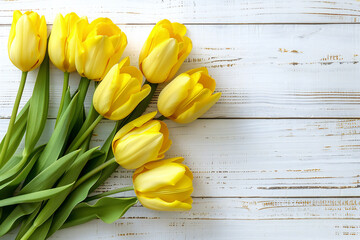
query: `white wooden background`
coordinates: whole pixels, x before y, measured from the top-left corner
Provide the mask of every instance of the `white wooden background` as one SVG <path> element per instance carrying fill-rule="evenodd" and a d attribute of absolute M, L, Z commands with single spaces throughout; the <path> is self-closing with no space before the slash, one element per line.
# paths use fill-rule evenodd
<path fill-rule="evenodd" d="M 360 2 L 353 0 L 224 0 L 151 0 L 147 1 L 125 0 L 121 1 L 91 0 L 82 1 L 66 0 L 59 1 L 39 0 L 10 0 L 0 2 L 0 126 L 1 136 L 5 132 L 19 82 L 20 73 L 7 58 L 7 42 L 13 10 L 33 10 L 45 15 L 50 29 L 54 18 L 58 12 L 65 14 L 72 11 L 88 16 L 90 20 L 99 17 L 109 17 L 127 34 L 129 43 L 123 56 L 130 56 L 132 65 L 136 65 L 139 51 L 154 24 L 164 18 L 185 23 L 188 29 L 188 35 L 192 40 L 195 47 L 179 72 L 205 65 L 217 81 L 217 90 L 223 92 L 222 98 L 202 119 L 188 125 L 180 125 L 168 122 L 174 143 L 168 156 L 184 155 L 195 176 L 194 206 L 190 212 L 176 213 L 167 213 L 148 210 L 138 205 L 130 210 L 124 218 L 111 225 L 96 221 L 66 230 L 60 231 L 51 238 L 60 240 L 77 239 L 272 239 L 276 240 L 311 239 L 360 239 L 360 161 Z M 52 129 L 61 92 L 62 72 L 52 67 L 51 98 L 48 131 Z M 131 184 L 131 172 L 119 169 L 98 192 Z M 100 145 L 113 126 L 110 121 L 104 121 L 95 131 L 93 145 Z M 31 94 L 36 72 L 29 74 L 23 100 L 28 99 Z M 79 77 L 73 73 L 71 85 L 75 89 Z M 50 134 L 45 134 L 42 141 L 46 141 Z M 13 234 L 3 239 L 13 239 Z"/>

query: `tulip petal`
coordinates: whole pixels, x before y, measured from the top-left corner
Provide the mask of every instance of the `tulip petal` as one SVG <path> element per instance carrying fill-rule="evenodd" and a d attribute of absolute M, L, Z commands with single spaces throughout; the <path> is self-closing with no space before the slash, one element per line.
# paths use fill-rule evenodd
<path fill-rule="evenodd" d="M 166 80 L 166 81 L 170 81 L 175 75 L 178 71 L 181 66 L 190 53 L 192 49 L 192 42 L 189 37 L 184 37 L 185 41 L 185 44 L 183 48 L 184 50 L 183 54 L 178 56 L 178 59 L 176 63 L 171 70 Z"/>
<path fill-rule="evenodd" d="M 118 64 L 118 66 L 119 70 L 122 69 L 122 68 L 130 65 L 130 59 L 129 57 L 125 57 L 125 58 L 121 60 Z"/>
<path fill-rule="evenodd" d="M 144 74 L 148 81 L 154 83 L 160 83 L 165 81 L 174 65 L 175 65 L 177 61 L 177 57 L 179 49 L 178 44 L 175 39 L 171 38 L 154 47 L 156 48 L 146 57 L 142 63 L 141 67 Z"/>
<path fill-rule="evenodd" d="M 150 209 L 160 211 L 187 211 L 191 209 L 192 207 L 192 199 L 190 198 L 183 202 L 177 200 L 173 202 L 167 202 L 159 198 L 148 198 L 141 195 L 138 195 L 138 199 L 143 206 Z"/>
<path fill-rule="evenodd" d="M 16 25 L 19 19 L 22 15 L 21 11 L 15 10 L 13 14 L 13 19 L 10 32 L 8 42 L 8 53 L 10 57 L 10 51 L 11 45 L 15 37 L 16 31 Z"/>
<path fill-rule="evenodd" d="M 174 158 L 166 159 L 155 161 L 150 162 L 142 166 L 137 169 L 136 170 L 133 175 L 133 179 L 134 179 L 140 174 L 144 171 L 155 168 L 162 165 L 166 163 L 181 163 L 185 160 L 184 159 L 183 157 L 176 157 Z"/>
<path fill-rule="evenodd" d="M 205 72 L 200 71 L 197 73 L 200 73 L 200 77 L 198 81 L 198 83 L 201 83 L 204 87 L 205 88 L 209 89 L 212 92 L 214 92 L 216 86 L 216 82 L 213 78 L 208 75 L 207 71 Z M 196 74 L 195 72 L 194 74 Z"/>
<path fill-rule="evenodd" d="M 164 140 L 163 145 L 159 153 L 159 159 L 163 158 L 165 153 L 166 152 L 168 151 L 172 144 L 172 142 L 169 138 L 169 131 L 167 125 L 162 121 L 160 121 L 161 125 L 161 127 L 160 131 L 164 136 Z"/>
<path fill-rule="evenodd" d="M 185 175 L 173 186 L 166 186 L 158 189 L 154 191 L 146 192 L 146 197 L 155 198 L 157 197 L 162 199 L 168 202 L 172 202 L 176 200 L 182 201 L 190 197 L 193 191 L 193 186 L 192 179 Z"/>
<path fill-rule="evenodd" d="M 146 192 L 155 191 L 163 187 L 170 186 L 176 186 L 177 182 L 181 180 L 184 175 L 186 171 L 185 167 L 181 164 L 173 163 L 166 163 L 140 174 L 135 178 L 133 183 L 136 190 L 140 192 Z"/>
<path fill-rule="evenodd" d="M 39 60 L 40 55 L 38 46 L 39 46 L 40 37 L 38 36 L 37 32 L 29 18 L 28 15 L 25 14 L 21 16 L 16 25 L 16 34 L 10 48 L 10 58 L 14 65 L 24 72 L 30 71 L 36 64 Z"/>
<path fill-rule="evenodd" d="M 113 151 L 114 153 L 114 145 L 116 142 L 118 140 L 128 133 L 129 132 L 134 128 L 136 127 L 140 127 L 147 122 L 155 117 L 157 113 L 157 111 L 156 111 L 143 115 L 136 119 L 128 123 L 119 130 L 116 134 L 114 138 L 112 143 Z"/>
<path fill-rule="evenodd" d="M 123 141 L 121 140 L 115 142 L 114 147 L 114 155 L 117 162 L 123 167 L 127 169 L 135 169 L 151 161 L 155 160 L 162 145 L 163 139 L 163 135 L 160 133 L 147 133 L 145 134 L 133 135 Z"/>
<path fill-rule="evenodd" d="M 146 84 L 147 85 L 144 85 L 141 91 L 131 95 L 129 99 L 123 104 L 115 110 L 111 112 L 111 115 L 107 117 L 111 120 L 119 120 L 124 118 L 129 115 L 142 100 L 147 97 L 151 90 L 150 86 Z"/>
<path fill-rule="evenodd" d="M 89 38 L 84 42 L 84 46 L 86 54 L 86 62 L 84 70 L 87 78 L 94 80 L 101 80 L 106 70 L 108 64 L 109 56 L 113 55 L 115 50 L 112 45 L 110 40 L 104 36 L 98 36 L 91 38 Z"/>
<path fill-rule="evenodd" d="M 221 93 L 216 93 L 208 98 L 201 101 L 202 102 L 197 102 L 190 108 L 186 111 L 179 115 L 177 118 L 173 119 L 175 122 L 182 123 L 189 123 L 195 120 L 201 116 L 211 108 L 219 99 L 221 95 Z"/>
<path fill-rule="evenodd" d="M 40 20 L 39 33 L 40 38 L 39 43 L 38 50 L 39 48 L 39 54 L 40 54 L 38 62 L 36 64 L 32 69 L 34 69 L 38 67 L 42 63 L 45 56 L 47 43 L 47 27 L 46 23 L 45 18 L 43 15 Z"/>
<path fill-rule="evenodd" d="M 181 74 L 172 81 L 161 91 L 158 99 L 158 103 L 157 105 L 160 113 L 166 117 L 171 116 L 177 109 L 180 103 L 186 99 L 191 85 L 191 79 L 189 75 L 187 74 Z"/>
<path fill-rule="evenodd" d="M 143 81 L 143 76 L 140 70 L 137 68 L 133 66 L 126 66 L 122 67 L 120 72 L 122 73 L 126 73 L 130 75 L 138 80 L 139 85 L 141 85 Z"/>
<path fill-rule="evenodd" d="M 172 26 L 174 33 L 175 34 L 183 36 L 185 36 L 187 30 L 185 26 L 182 24 L 177 22 L 173 22 L 175 23 L 172 23 Z"/>
<path fill-rule="evenodd" d="M 112 102 L 115 97 L 118 88 L 119 80 L 119 70 L 117 65 L 114 65 L 104 79 L 100 83 L 96 89 L 93 96 L 93 103 L 94 107 L 98 113 L 104 116 L 105 116 L 110 109 L 111 107 Z"/>
<path fill-rule="evenodd" d="M 199 102 L 200 100 L 209 98 L 210 97 L 212 93 L 209 89 L 203 88 L 203 85 L 199 83 L 197 83 L 190 91 L 189 95 L 188 95 L 187 99 L 180 104 L 175 112 L 172 116 L 175 117 L 179 115 L 184 112 L 191 107 L 192 107 L 195 102 Z"/>
<path fill-rule="evenodd" d="M 208 69 L 205 67 L 199 67 L 201 68 L 197 68 L 189 70 L 184 73 L 186 73 L 190 75 L 191 75 L 195 73 L 200 71 L 206 73 L 204 74 L 208 74 Z"/>
<path fill-rule="evenodd" d="M 59 13 L 56 17 L 54 21 L 52 30 L 49 39 L 48 51 L 49 55 L 51 61 L 56 67 L 65 72 L 66 70 L 64 65 L 65 59 L 65 48 L 67 37 L 67 31 L 64 17 Z"/>

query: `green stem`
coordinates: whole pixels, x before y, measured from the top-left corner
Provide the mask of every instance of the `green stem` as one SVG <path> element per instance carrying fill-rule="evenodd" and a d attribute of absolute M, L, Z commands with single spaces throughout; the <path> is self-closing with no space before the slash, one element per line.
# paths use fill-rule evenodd
<path fill-rule="evenodd" d="M 33 233 L 34 233 L 37 228 L 37 226 L 32 225 L 30 228 L 24 235 L 21 239 L 22 240 L 26 240 L 30 238 Z"/>
<path fill-rule="evenodd" d="M 87 173 L 78 180 L 75 184 L 73 188 L 74 189 L 80 185 L 88 179 L 108 166 L 116 162 L 115 159 L 115 158 L 112 159 L 98 166 L 92 170 Z"/>
<path fill-rule="evenodd" d="M 102 114 L 101 116 L 100 114 L 95 120 L 86 130 L 77 141 L 72 143 L 72 144 L 69 148 L 67 152 L 68 153 L 73 151 L 79 148 L 81 144 L 85 141 L 87 137 L 94 129 L 103 118 Z"/>
<path fill-rule="evenodd" d="M 84 200 L 86 202 L 94 200 L 111 195 L 118 193 L 127 191 L 131 191 L 135 189 L 134 188 L 133 186 L 128 186 L 126 187 L 120 188 L 109 191 L 99 194 L 89 197 Z"/>
<path fill-rule="evenodd" d="M 68 89 L 69 79 L 70 73 L 68 72 L 64 72 L 64 79 L 63 84 L 62 95 L 60 104 L 57 117 L 56 119 L 55 128 L 61 116 L 62 111 L 64 103 L 64 101 L 67 89 Z"/>
<path fill-rule="evenodd" d="M 99 116 L 99 115 L 94 108 L 93 104 L 91 104 L 91 106 L 89 110 L 89 112 L 81 128 L 78 132 L 76 136 L 72 141 L 69 147 L 67 148 L 70 149 L 66 152 L 68 153 L 70 152 L 69 150 L 79 141 L 82 136 L 93 123 Z"/>
<path fill-rule="evenodd" d="M 7 132 L 5 138 L 3 147 L 1 151 L 0 158 L 0 167 L 2 167 L 4 163 L 4 158 L 6 154 L 10 140 L 16 117 L 20 102 L 24 88 L 26 80 L 27 74 L 29 72 L 22 72 L 21 80 L 20 84 L 15 101 L 10 120 Z"/>

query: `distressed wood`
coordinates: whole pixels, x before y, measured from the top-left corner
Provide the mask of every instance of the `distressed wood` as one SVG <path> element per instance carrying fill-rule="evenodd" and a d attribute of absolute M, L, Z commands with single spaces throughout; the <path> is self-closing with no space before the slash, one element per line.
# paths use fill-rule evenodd
<path fill-rule="evenodd" d="M 130 209 L 122 219 L 117 221 L 113 224 L 106 224 L 100 221 L 95 221 L 69 229 L 59 231 L 52 239 L 84 239 L 85 233 L 87 239 L 144 239 L 239 239 L 235 236 L 245 239 L 290 239 L 311 239 L 315 237 L 319 239 L 358 239 L 360 232 L 359 219 L 360 215 L 359 211 L 360 203 L 358 199 L 346 198 L 323 198 L 311 199 L 307 198 L 287 199 L 276 199 L 266 198 L 262 199 L 246 198 L 242 199 L 238 198 L 194 198 L 193 209 L 189 212 L 158 212 L 146 209 L 138 205 Z M 14 232 L 4 239 L 14 239 Z"/>
<path fill-rule="evenodd" d="M 170 129 L 170 136 L 174 143 L 166 157 L 185 156 L 185 162 L 194 173 L 194 182 L 195 190 L 192 196 L 199 197 L 287 197 L 308 196 L 312 197 L 323 196 L 360 196 L 359 183 L 359 176 L 360 168 L 358 161 L 360 154 L 360 120 L 335 120 L 287 119 L 244 119 L 238 120 L 200 120 L 188 125 L 180 125 L 167 121 Z M 120 168 L 97 192 L 108 190 L 132 184 L 132 172 Z M 95 131 L 91 146 L 97 146 L 101 145 L 110 132 L 114 123 L 110 121 L 103 121 Z M 52 124 L 48 124 L 41 142 L 45 142 L 51 133 L 54 120 L 50 120 Z M 1 120 L 0 128 L 3 135 L 8 120 Z"/>
<path fill-rule="evenodd" d="M 193 68 L 204 66 L 208 67 L 211 74 L 217 81 L 217 91 L 223 92 L 221 99 L 203 118 L 343 118 L 360 117 L 360 86 L 358 82 L 360 78 L 359 58 L 360 50 L 360 25 L 301 25 L 223 26 L 201 26 L 188 26 L 189 35 L 193 40 L 194 48 L 180 72 Z M 0 62 L 0 72 L 2 79 L 0 83 L 0 118 L 6 118 L 10 116 L 20 77 L 20 71 L 13 66 L 7 57 L 7 41 L 9 26 L 0 26 Z M 142 45 L 152 27 L 143 26 L 120 26 L 128 36 L 129 43 L 123 56 L 130 56 L 132 65 L 137 65 L 137 59 Z M 49 118 L 55 118 L 62 89 L 62 72 L 52 67 L 51 99 Z M 37 72 L 31 72 L 24 93 L 24 101 L 30 97 Z M 72 90 L 75 90 L 79 77 L 75 72 L 71 77 Z M 91 99 L 87 98 L 87 105 L 91 104 Z"/>
<path fill-rule="evenodd" d="M 80 16 L 85 15 L 92 19 L 105 16 L 111 18 L 115 23 L 122 24 L 132 24 L 147 23 L 152 24 L 163 18 L 170 18 L 176 21 L 198 24 L 227 24 L 250 23 L 355 23 L 360 21 L 360 3 L 355 0 L 332 0 L 328 1 L 322 0 L 262 0 L 258 1 L 246 0 L 236 0 L 232 1 L 216 0 L 183 0 L 179 1 L 167 0 L 131 1 L 133 0 L 111 1 L 83 0 L 79 1 L 63 0 L 60 5 L 58 1 L 34 0 L 29 1 L 23 0 L 1 1 L 0 24 L 11 22 L 13 11 L 19 9 L 23 11 L 29 10 L 33 10 L 46 15 L 47 21 L 51 24 L 58 12 L 65 14 L 73 11 L 79 14 Z"/>
<path fill-rule="evenodd" d="M 129 44 L 123 56 L 130 56 L 132 65 L 137 65 L 138 54 L 153 25 L 159 20 L 165 18 L 187 24 L 189 37 L 193 40 L 194 49 L 179 72 L 205 65 L 217 82 L 217 91 L 223 92 L 222 98 L 203 118 L 189 125 L 180 125 L 167 121 L 174 144 L 168 153 L 168 157 L 183 156 L 194 173 L 194 202 L 192 211 L 177 213 L 157 212 L 145 209 L 139 203 L 114 224 L 109 225 L 96 221 L 56 233 L 51 239 L 275 239 L 327 239 L 358 239 L 360 234 L 359 192 L 360 120 L 351 118 L 360 118 L 359 60 L 360 12 L 360 0 L 301 0 L 297 1 L 273 0 L 197 1 L 193 0 L 105 1 L 90 0 L 84 1 L 9 0 L 0 2 L 0 88 L 0 137 L 4 136 L 21 74 L 7 59 L 7 39 L 14 10 L 33 10 L 45 15 L 50 28 L 56 14 L 74 11 L 80 15 L 87 15 L 90 21 L 98 17 L 109 17 L 127 34 Z M 61 93 L 62 75 L 60 71 L 52 67 L 51 95 L 49 121 L 40 142 L 46 142 L 52 131 Z M 101 188 L 96 193 L 131 184 L 132 172 L 119 168 Z M 105 120 L 100 123 L 93 136 L 92 146 L 101 145 L 112 129 L 113 123 Z M 22 104 L 30 97 L 37 71 L 30 73 Z M 72 92 L 76 89 L 79 77 L 75 73 L 71 77 Z M 91 104 L 92 88 L 86 102 L 86 108 Z M 14 239 L 14 232 L 3 239 Z M 149 111 L 156 108 L 154 101 Z"/>
<path fill-rule="evenodd" d="M 356 220 L 330 220 L 326 219 L 312 220 L 234 220 L 223 219 L 221 220 L 187 219 L 174 219 L 174 213 L 170 219 L 150 219 L 146 218 L 140 219 L 129 219 L 119 220 L 113 224 L 106 224 L 99 221 L 95 221 L 72 228 L 61 230 L 54 234 L 50 239 L 66 240 L 71 239 L 87 239 L 91 240 L 110 239 L 158 239 L 162 240 L 175 239 L 211 239 L 216 240 L 221 239 L 232 240 L 236 239 L 253 240 L 263 239 L 270 240 L 296 240 L 313 239 L 326 240 L 330 239 L 341 240 L 355 240 L 359 239 L 360 231 L 360 223 Z M 15 239 L 15 232 L 7 236 L 5 240 Z"/>

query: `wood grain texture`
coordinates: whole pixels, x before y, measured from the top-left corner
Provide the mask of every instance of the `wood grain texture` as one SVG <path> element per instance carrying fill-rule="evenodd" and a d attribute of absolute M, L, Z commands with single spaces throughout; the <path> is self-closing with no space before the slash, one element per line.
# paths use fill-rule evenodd
<path fill-rule="evenodd" d="M 194 197 L 284 197 L 353 196 L 360 196 L 359 183 L 359 178 L 360 167 L 358 161 L 360 154 L 359 136 L 360 128 L 360 120 L 340 120 L 282 119 L 248 119 L 244 120 L 199 120 L 189 125 L 180 125 L 167 121 L 170 129 L 170 136 L 174 143 L 166 157 L 184 156 L 186 163 L 194 173 Z M 99 188 L 97 192 L 105 191 L 132 184 L 132 172 L 119 168 L 107 182 Z M 114 122 L 104 120 L 95 131 L 91 146 L 100 146 L 111 130 Z M 41 142 L 45 142 L 51 133 L 54 120 L 50 120 L 52 124 L 48 124 Z M 0 128 L 3 134 L 8 120 L 1 120 Z"/>
<path fill-rule="evenodd" d="M 342 118 L 360 117 L 360 90 L 358 82 L 360 78 L 359 58 L 360 50 L 360 25 L 291 25 L 233 26 L 188 26 L 188 32 L 194 43 L 194 48 L 190 55 L 179 72 L 202 66 L 208 67 L 211 74 L 217 81 L 217 91 L 223 92 L 221 99 L 204 118 Z M 0 62 L 0 73 L 2 77 L 0 84 L 0 118 L 9 118 L 20 78 L 20 71 L 13 66 L 7 57 L 7 41 L 9 26 L 0 26 Z M 121 26 L 122 30 L 127 34 L 129 43 L 123 56 L 130 56 L 132 64 L 136 66 L 138 57 L 141 47 L 153 26 Z M 57 105 L 61 96 L 62 84 L 62 72 L 52 67 L 51 72 L 51 97 L 49 118 L 55 118 L 57 111 Z M 24 92 L 24 101 L 30 97 L 37 71 L 29 73 L 29 79 Z M 79 76 L 75 72 L 71 77 L 72 90 L 76 88 Z M 85 103 L 90 104 L 91 98 Z"/>
<path fill-rule="evenodd" d="M 192 211 L 177 213 L 156 212 L 143 208 L 139 203 L 114 224 L 107 224 L 97 221 L 57 232 L 51 239 L 86 239 L 90 240 L 105 239 L 262 239 L 279 240 L 327 239 L 346 240 L 359 239 L 360 231 L 360 173 L 360 118 L 360 105 L 359 70 L 360 52 L 360 1 L 352 0 L 258 0 L 223 0 L 160 0 L 138 1 L 131 0 L 113 1 L 84 0 L 78 1 L 14 0 L 4 1 L 0 2 L 0 113 L 0 138 L 4 135 L 20 79 L 20 72 L 9 61 L 7 55 L 7 40 L 14 10 L 33 10 L 45 15 L 50 29 L 56 14 L 74 11 L 80 15 L 88 15 L 90 21 L 98 17 L 109 17 L 127 34 L 129 43 L 123 56 L 130 56 L 132 65 L 137 65 L 138 54 L 153 25 L 164 18 L 185 23 L 194 45 L 193 50 L 179 72 L 202 66 L 208 67 L 210 73 L 217 81 L 217 91 L 223 92 L 222 98 L 202 119 L 188 125 L 180 125 L 167 121 L 173 144 L 166 157 L 185 156 L 185 162 L 194 173 L 194 202 Z M 49 120 L 40 142 L 46 142 L 52 131 L 61 93 L 62 73 L 51 66 L 51 94 Z M 132 172 L 119 168 L 96 193 L 131 184 Z M 112 129 L 113 122 L 105 120 L 100 123 L 93 136 L 92 146 L 101 145 Z M 36 71 L 29 74 L 22 104 L 30 97 L 36 76 Z M 77 86 L 79 75 L 71 74 L 71 85 L 73 92 Z M 92 87 L 86 103 L 87 109 L 91 102 Z M 154 100 L 149 111 L 155 110 L 157 104 Z M 14 232 L 2 239 L 14 239 Z"/>
<path fill-rule="evenodd" d="M 144 23 L 153 24 L 163 18 L 172 18 L 172 20 L 186 23 L 201 24 L 228 24 L 251 23 L 319 23 L 355 23 L 360 21 L 360 3 L 355 0 L 332 0 L 328 1 L 322 0 L 262 0 L 258 1 L 246 0 L 183 0 L 179 1 L 169 0 L 161 0 L 137 1 L 129 0 L 115 1 L 105 0 L 101 1 L 95 0 L 82 0 L 78 1 L 64 0 L 59 3 L 58 1 L 36 0 L 12 0 L 8 1 L 4 0 L 1 2 L 0 23 L 7 23 L 11 21 L 13 11 L 19 9 L 23 11 L 30 10 L 34 10 L 42 14 L 45 14 L 48 22 L 52 23 L 57 13 L 61 12 L 65 14 L 72 11 L 76 12 L 80 15 L 87 15 L 91 19 L 104 16 L 111 18 L 116 24 L 135 24 Z"/>
<path fill-rule="evenodd" d="M 194 198 L 193 209 L 189 212 L 180 212 L 176 213 L 152 211 L 137 205 L 129 210 L 125 216 L 113 224 L 106 224 L 100 221 L 93 221 L 89 223 L 68 229 L 59 231 L 50 239 L 85 239 L 107 239 L 238 239 L 290 239 L 338 239 L 358 239 L 360 234 L 359 213 L 360 202 L 356 199 L 319 198 L 315 199 L 302 198 L 292 199 L 278 199 L 266 198 L 262 199 L 250 198 L 239 199 L 217 198 Z M 13 239 L 16 232 L 14 232 L 6 238 Z"/>

